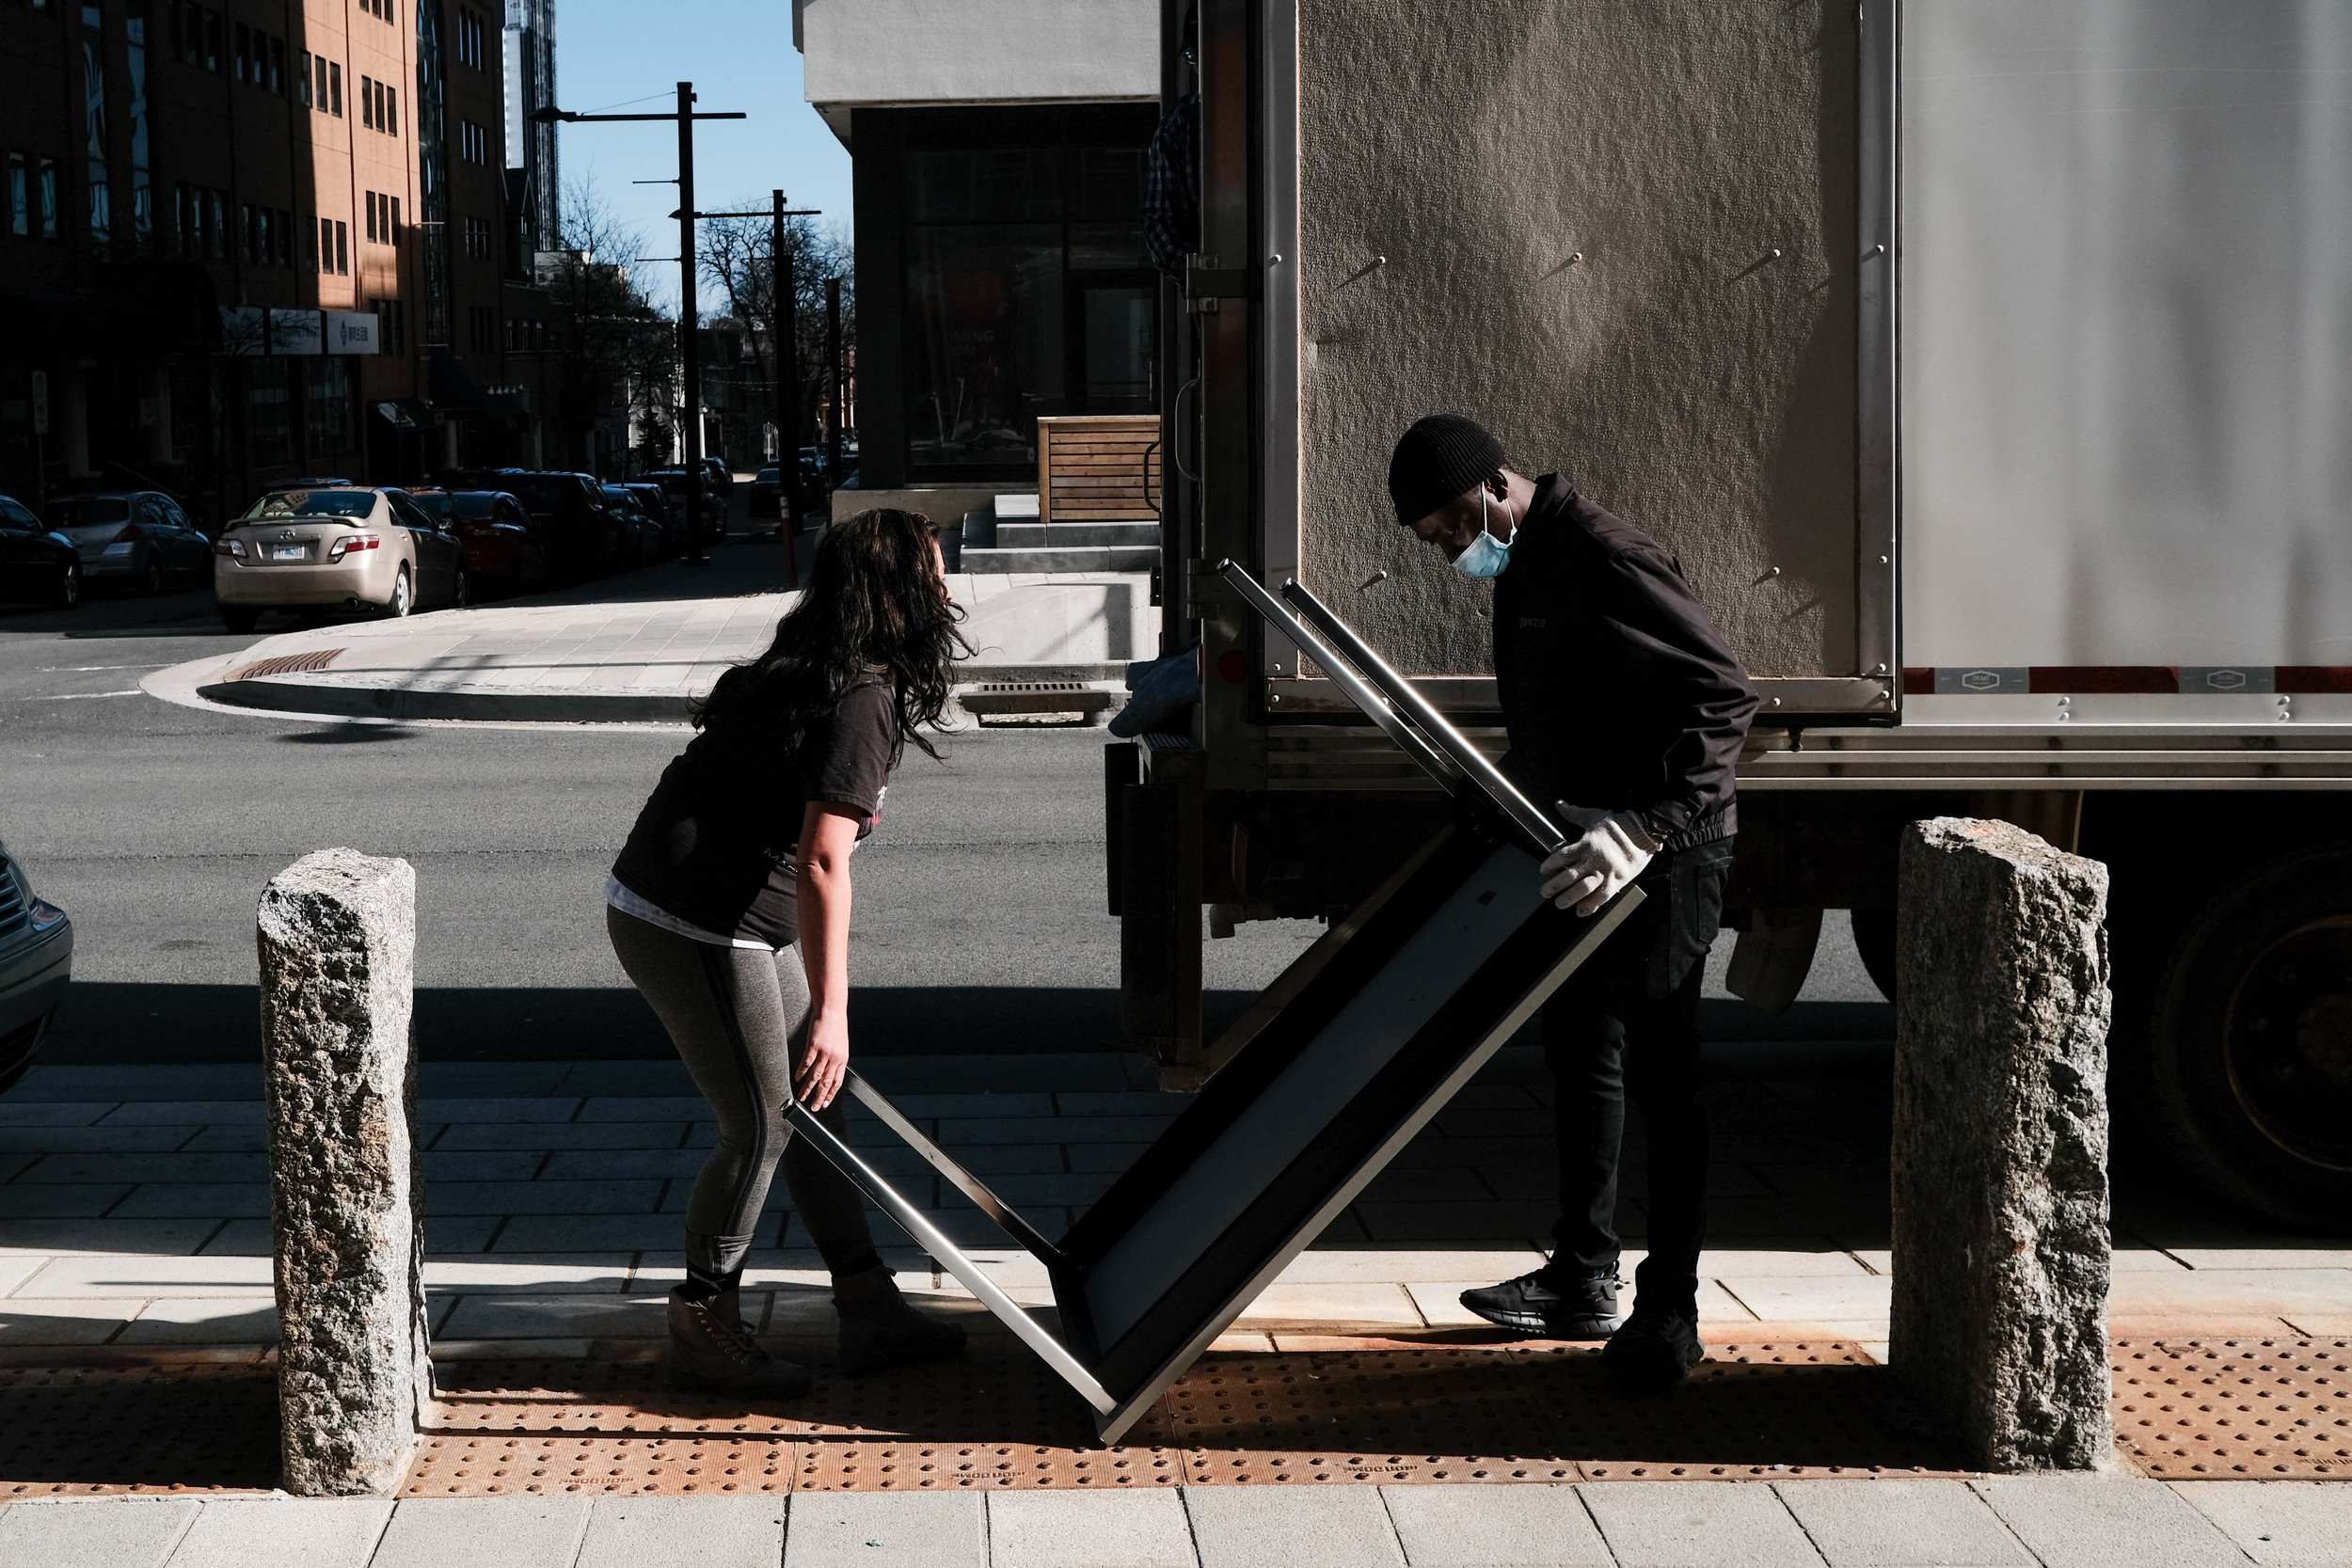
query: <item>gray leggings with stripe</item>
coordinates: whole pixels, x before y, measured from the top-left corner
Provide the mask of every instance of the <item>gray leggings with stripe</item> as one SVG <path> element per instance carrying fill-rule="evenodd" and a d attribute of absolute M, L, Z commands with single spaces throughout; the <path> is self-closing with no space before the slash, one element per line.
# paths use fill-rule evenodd
<path fill-rule="evenodd" d="M 835 1278 L 880 1265 L 859 1190 L 804 1139 L 793 1139 L 782 1110 L 792 1099 L 791 1073 L 806 1037 L 811 998 L 797 948 L 771 953 L 697 942 L 608 908 L 608 932 L 621 964 L 661 1022 L 700 1090 L 717 1113 L 718 1140 L 700 1172 L 686 1212 L 686 1244 L 689 1268 L 716 1279 L 738 1270 L 754 1241 L 761 1211 L 780 1163 L 793 1205 Z M 838 1098 L 818 1118 L 838 1134 L 847 1124 Z"/>

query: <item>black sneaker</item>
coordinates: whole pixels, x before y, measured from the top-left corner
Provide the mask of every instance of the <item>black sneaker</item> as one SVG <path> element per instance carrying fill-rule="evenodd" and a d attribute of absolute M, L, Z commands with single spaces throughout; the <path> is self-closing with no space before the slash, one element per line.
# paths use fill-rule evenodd
<path fill-rule="evenodd" d="M 1464 1307 L 1499 1326 L 1546 1338 L 1571 1340 L 1607 1339 L 1618 1328 L 1617 1297 L 1621 1282 L 1613 1273 L 1583 1275 L 1556 1275 L 1548 1267 L 1495 1286 L 1464 1291 L 1459 1299 Z"/>
<path fill-rule="evenodd" d="M 1706 1348 L 1698 1338 L 1694 1306 L 1654 1307 L 1637 1302 L 1636 1308 L 1602 1349 L 1601 1359 L 1618 1391 L 1630 1395 L 1655 1394 L 1676 1386 L 1706 1357 Z"/>

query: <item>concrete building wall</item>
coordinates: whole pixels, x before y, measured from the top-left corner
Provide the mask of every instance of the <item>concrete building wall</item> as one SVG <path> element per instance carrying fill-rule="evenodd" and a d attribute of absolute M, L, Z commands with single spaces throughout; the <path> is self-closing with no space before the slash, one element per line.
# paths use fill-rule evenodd
<path fill-rule="evenodd" d="M 1158 20 L 1154 0 L 795 0 L 795 33 L 805 60 L 805 97 L 821 108 L 893 104 L 1152 100 L 1159 96 Z M 837 133 L 848 135 L 847 119 L 828 115 Z"/>
<path fill-rule="evenodd" d="M 1756 673 L 1852 673 L 1854 661 L 1857 42 L 1852 0 L 1487 0 L 1470 27 L 1460 8 L 1388 0 L 1299 0 L 1301 496 L 1304 578 L 1411 673 L 1478 673 L 1488 668 L 1487 590 L 1456 575 L 1394 523 L 1384 479 L 1393 438 L 1422 413 L 1457 411 L 1486 422 L 1523 472 L 1564 471 L 1588 495 L 1665 541 Z M 1368 594 L 1354 589 L 1381 568 L 1391 579 Z"/>

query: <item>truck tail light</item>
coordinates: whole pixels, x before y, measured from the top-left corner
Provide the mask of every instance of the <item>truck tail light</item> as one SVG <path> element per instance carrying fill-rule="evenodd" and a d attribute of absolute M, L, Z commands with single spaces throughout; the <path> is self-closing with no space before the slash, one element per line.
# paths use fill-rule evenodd
<path fill-rule="evenodd" d="M 371 534 L 358 534 L 336 539 L 330 546 L 327 555 L 329 562 L 341 560 L 350 553 L 379 548 L 380 543 L 378 537 Z"/>

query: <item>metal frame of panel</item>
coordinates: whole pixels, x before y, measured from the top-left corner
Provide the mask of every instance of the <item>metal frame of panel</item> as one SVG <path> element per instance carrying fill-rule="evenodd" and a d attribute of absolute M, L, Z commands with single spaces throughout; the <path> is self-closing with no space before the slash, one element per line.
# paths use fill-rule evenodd
<path fill-rule="evenodd" d="M 1376 723 L 1465 808 L 1466 827 L 1449 830 L 1351 918 L 1352 932 L 1191 1105 L 1059 1242 L 1050 1242 L 852 1071 L 845 1087 L 1049 1270 L 1062 1323 L 1057 1335 L 1019 1305 L 914 1204 L 803 1105 L 787 1105 L 789 1122 L 1094 1407 L 1102 1438 L 1115 1441 L 1617 928 L 1645 896 L 1630 886 L 1590 920 L 1556 909 L 1539 895 L 1540 860 L 1563 840 L 1561 830 L 1339 619 L 1295 583 L 1285 587 L 1316 622 L 1312 628 L 1230 561 L 1218 568 L 1240 602 L 1321 657 Z"/>

